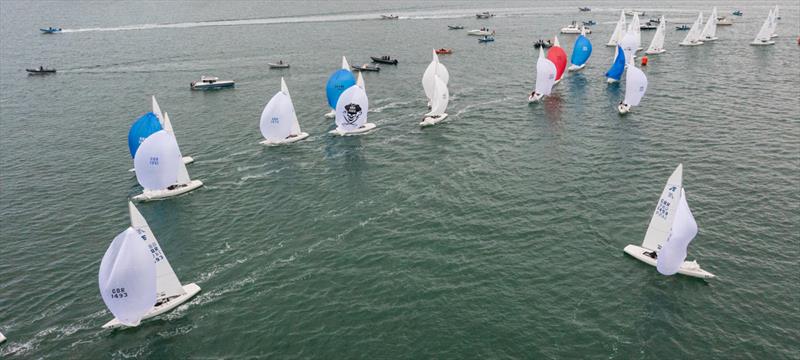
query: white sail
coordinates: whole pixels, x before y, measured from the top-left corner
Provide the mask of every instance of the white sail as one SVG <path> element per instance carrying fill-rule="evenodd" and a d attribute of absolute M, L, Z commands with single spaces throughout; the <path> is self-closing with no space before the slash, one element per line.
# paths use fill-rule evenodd
<path fill-rule="evenodd" d="M 643 248 L 656 251 L 661 250 L 662 245 L 666 240 L 671 230 L 677 207 L 681 188 L 682 190 L 682 164 L 679 164 L 667 181 L 657 204 L 653 215 L 650 222 L 642 244 Z"/>
<path fill-rule="evenodd" d="M 618 42 L 623 38 L 626 28 L 626 20 L 624 10 L 620 13 L 620 17 L 617 23 L 614 31 L 607 45 L 608 46 L 617 46 Z"/>
<path fill-rule="evenodd" d="M 641 46 L 641 35 L 640 22 L 639 18 L 638 13 L 634 13 L 632 20 L 630 24 L 627 32 L 630 33 L 632 32 L 636 41 L 636 52 Z"/>
<path fill-rule="evenodd" d="M 775 20 L 779 20 L 781 19 L 779 13 L 779 7 L 780 6 L 776 5 L 773 12 L 774 18 Z"/>
<path fill-rule="evenodd" d="M 130 227 L 115 237 L 102 258 L 98 275 L 98 283 L 102 299 L 113 315 L 123 324 L 130 326 L 138 326 L 141 320 L 155 305 L 157 284 L 156 269 L 148 248 L 141 235 L 134 229 Z"/>
<path fill-rule="evenodd" d="M 775 8 L 771 13 L 770 22 L 771 26 L 770 35 L 771 37 L 775 37 L 779 36 L 776 33 L 777 29 L 778 9 L 777 4 Z"/>
<path fill-rule="evenodd" d="M 555 64 L 544 56 L 542 48 L 540 46 L 538 61 L 537 59 L 536 75 L 535 92 L 544 95 L 550 95 L 555 82 L 555 79 L 557 71 Z"/>
<path fill-rule="evenodd" d="M 664 275 L 675 275 L 685 260 L 687 255 L 687 249 L 690 243 L 698 232 L 698 227 L 687 203 L 685 191 L 681 188 L 677 209 L 670 233 L 667 239 L 663 244 L 657 258 L 657 270 Z"/>
<path fill-rule="evenodd" d="M 359 71 L 356 83 L 356 85 L 360 87 L 365 90 L 365 83 L 362 75 Z"/>
<path fill-rule="evenodd" d="M 631 106 L 638 106 L 647 89 L 648 81 L 644 73 L 638 68 L 634 64 L 630 64 L 627 69 L 626 78 L 626 84 L 624 104 Z"/>
<path fill-rule="evenodd" d="M 665 18 L 662 14 L 658 27 L 649 47 L 646 52 L 651 53 L 659 52 L 664 49 L 664 42 L 665 38 L 666 24 Z"/>
<path fill-rule="evenodd" d="M 435 81 L 435 87 L 433 97 L 431 100 L 431 111 L 425 115 L 428 116 L 433 116 L 440 115 L 444 114 L 448 105 L 449 101 L 449 90 L 447 86 L 441 79 L 438 75 L 434 77 Z"/>
<path fill-rule="evenodd" d="M 350 71 L 351 69 L 351 67 L 346 59 L 346 57 L 344 56 L 342 56 L 342 69 L 344 69 Z"/>
<path fill-rule="evenodd" d="M 349 132 L 357 129 L 367 123 L 368 111 L 368 98 L 364 89 L 356 85 L 353 85 L 342 93 L 338 100 L 336 110 L 336 120 L 337 129 L 343 132 Z"/>
<path fill-rule="evenodd" d="M 131 227 L 137 231 L 144 241 L 152 260 L 155 265 L 156 279 L 156 295 L 157 299 L 161 299 L 186 294 L 177 276 L 168 261 L 163 250 L 151 230 L 147 222 L 135 206 L 129 201 L 129 212 L 131 223 Z"/>
<path fill-rule="evenodd" d="M 773 33 L 772 26 L 772 19 L 774 15 L 773 11 L 771 9 L 766 19 L 755 38 L 753 42 L 766 42 L 770 40 Z"/>
<path fill-rule="evenodd" d="M 701 33 L 700 40 L 707 40 L 712 41 L 717 39 L 716 35 L 717 17 L 717 9 L 718 8 L 714 7 L 711 14 L 708 18 L 706 23 Z"/>
<path fill-rule="evenodd" d="M 164 116 L 160 108 L 154 95 L 152 97 L 151 95 L 152 101 L 152 111 L 156 116 L 161 124 L 164 125 Z"/>
<path fill-rule="evenodd" d="M 295 135 L 300 134 L 299 125 L 290 95 L 287 87 L 283 78 L 281 78 L 281 90 L 274 95 L 263 109 L 260 120 L 260 130 L 265 139 L 274 142 L 279 142 L 284 140 L 291 135 Z"/>
<path fill-rule="evenodd" d="M 163 126 L 164 130 L 168 132 L 175 138 L 175 142 L 178 147 L 178 150 L 181 160 L 180 164 L 178 168 L 177 184 L 183 184 L 187 183 L 191 181 L 189 177 L 188 172 L 186 165 L 183 161 L 183 157 L 178 145 L 177 144 L 177 138 L 175 137 L 174 130 L 171 123 L 168 113 L 165 112 L 163 118 Z"/>
<path fill-rule="evenodd" d="M 638 48 L 638 46 L 635 33 L 628 31 L 620 42 L 619 44 L 622 48 L 625 55 L 625 60 L 626 64 L 631 64 Z"/>
<path fill-rule="evenodd" d="M 445 66 L 438 61 L 438 56 L 433 49 L 433 57 L 432 62 L 428 66 L 423 74 L 422 83 L 426 96 L 429 100 L 433 97 L 433 93 L 435 84 L 434 77 L 438 75 L 442 81 L 447 85 L 449 81 L 449 73 Z"/>
<path fill-rule="evenodd" d="M 701 33 L 700 27 L 702 24 L 702 11 L 698 16 L 698 17 L 695 21 L 684 39 L 681 43 L 685 45 L 697 43 L 700 39 Z"/>
<path fill-rule="evenodd" d="M 147 137 L 141 144 L 137 150 L 134 160 L 134 166 L 139 184 L 147 190 L 161 190 L 165 189 L 169 186 L 178 183 L 179 171 L 180 166 L 185 172 L 185 167 L 175 138 L 168 132 L 164 130 L 160 130 Z"/>

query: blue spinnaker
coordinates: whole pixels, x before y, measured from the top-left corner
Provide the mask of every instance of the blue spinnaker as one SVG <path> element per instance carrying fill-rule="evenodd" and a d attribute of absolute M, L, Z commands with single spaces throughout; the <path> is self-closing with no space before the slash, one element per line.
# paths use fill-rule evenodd
<path fill-rule="evenodd" d="M 592 52 L 592 46 L 590 41 L 583 35 L 579 35 L 575 42 L 571 59 L 571 62 L 573 65 L 580 66 L 586 63 Z"/>
<path fill-rule="evenodd" d="M 130 130 L 128 136 L 128 145 L 132 157 L 134 157 L 139 146 L 146 138 L 157 131 L 162 130 L 162 126 L 157 117 L 153 112 L 148 112 L 135 121 Z"/>
<path fill-rule="evenodd" d="M 617 46 L 617 53 L 616 58 L 610 69 L 605 73 L 606 77 L 619 81 L 624 71 L 625 65 L 625 55 L 621 46 Z"/>
<path fill-rule="evenodd" d="M 351 71 L 344 69 L 339 69 L 330 76 L 326 86 L 326 93 L 329 106 L 334 109 L 341 94 L 350 87 L 356 84 L 356 80 Z"/>

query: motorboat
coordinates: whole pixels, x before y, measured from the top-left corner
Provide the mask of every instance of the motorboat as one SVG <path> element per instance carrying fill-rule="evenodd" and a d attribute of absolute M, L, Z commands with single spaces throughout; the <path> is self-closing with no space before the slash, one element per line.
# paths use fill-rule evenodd
<path fill-rule="evenodd" d="M 658 28 L 659 24 L 658 22 L 651 22 L 649 21 L 645 23 L 640 25 L 640 30 L 655 30 Z"/>
<path fill-rule="evenodd" d="M 732 15 L 737 16 L 741 16 L 744 14 L 739 10 L 734 10 L 736 11 L 732 12 Z"/>
<path fill-rule="evenodd" d="M 488 12 L 484 12 L 476 14 L 476 18 L 479 19 L 487 19 L 495 16 L 495 14 L 492 14 Z"/>
<path fill-rule="evenodd" d="M 480 28 L 482 29 L 477 29 L 468 31 L 467 34 L 473 36 L 481 36 L 494 35 L 495 33 L 494 31 L 484 27 Z"/>
<path fill-rule="evenodd" d="M 450 48 L 439 48 L 441 49 L 436 49 L 435 52 L 437 54 L 452 54 L 453 50 Z"/>
<path fill-rule="evenodd" d="M 717 26 L 728 26 L 733 25 L 733 23 L 732 18 L 728 18 L 728 17 L 723 16 L 717 18 Z"/>
<path fill-rule="evenodd" d="M 44 34 L 50 34 L 59 33 L 63 30 L 60 28 L 53 27 L 49 27 L 47 28 L 40 28 L 40 31 Z"/>
<path fill-rule="evenodd" d="M 280 60 L 276 63 L 268 63 L 268 66 L 271 68 L 279 68 L 277 69 L 284 68 L 289 68 L 290 66 L 290 64 L 283 61 L 284 60 Z"/>
<path fill-rule="evenodd" d="M 625 14 L 629 16 L 637 15 L 640 16 L 644 16 L 646 12 L 642 11 L 632 10 L 628 10 L 624 12 L 626 13 Z"/>
<path fill-rule="evenodd" d="M 190 83 L 190 88 L 193 90 L 219 89 L 223 88 L 234 87 L 235 82 L 232 80 L 219 80 L 218 77 L 208 76 L 201 76 L 201 79 L 198 81 L 194 81 Z"/>
<path fill-rule="evenodd" d="M 679 26 L 676 26 L 676 30 L 681 31 L 687 31 L 691 29 L 691 27 L 690 26 L 686 24 L 683 24 Z"/>
<path fill-rule="evenodd" d="M 448 29 L 451 30 L 457 30 L 464 29 L 464 26 L 458 25 L 448 25 Z"/>
<path fill-rule="evenodd" d="M 592 26 L 598 24 L 593 20 L 587 20 L 589 21 L 584 21 L 581 23 L 585 26 Z"/>
<path fill-rule="evenodd" d="M 579 11 L 584 12 L 588 12 L 592 10 L 588 7 L 579 7 Z"/>
<path fill-rule="evenodd" d="M 399 19 L 399 16 L 397 15 L 381 15 L 381 19 L 384 20 L 395 20 Z"/>
<path fill-rule="evenodd" d="M 545 48 L 545 49 L 549 48 L 553 46 L 552 42 L 549 40 L 543 40 L 541 39 L 534 43 L 534 47 L 537 48 Z"/>
<path fill-rule="evenodd" d="M 383 56 L 377 57 L 371 56 L 372 62 L 386 64 L 395 65 L 399 64 L 397 59 L 393 59 L 389 56 Z"/>
<path fill-rule="evenodd" d="M 563 34 L 581 34 L 583 30 L 586 34 L 590 34 L 591 30 L 585 26 L 583 25 L 577 25 L 576 21 L 573 21 L 571 24 L 563 28 L 559 31 Z"/>
<path fill-rule="evenodd" d="M 660 23 L 660 18 L 650 18 L 649 17 L 648 22 L 653 23 Z"/>
<path fill-rule="evenodd" d="M 479 43 L 483 43 L 490 42 L 496 41 L 495 40 L 493 36 L 483 36 L 485 37 L 481 38 L 478 39 Z"/>
<path fill-rule="evenodd" d="M 51 69 L 45 68 L 42 66 L 38 67 L 40 68 L 32 69 L 26 69 L 29 75 L 40 75 L 51 74 L 56 73 L 56 69 L 52 68 Z"/>
<path fill-rule="evenodd" d="M 372 72 L 376 72 L 380 71 L 380 67 L 376 65 L 364 64 L 360 66 L 353 65 L 351 66 L 353 70 L 357 71 Z"/>

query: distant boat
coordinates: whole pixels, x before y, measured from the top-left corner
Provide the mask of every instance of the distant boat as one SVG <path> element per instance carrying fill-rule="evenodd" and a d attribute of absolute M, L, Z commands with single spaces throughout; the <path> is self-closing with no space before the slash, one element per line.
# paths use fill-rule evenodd
<path fill-rule="evenodd" d="M 621 11 L 619 20 L 617 22 L 613 33 L 606 46 L 612 46 L 616 47 L 622 39 L 625 34 L 626 28 L 626 19 L 624 11 Z"/>
<path fill-rule="evenodd" d="M 493 36 L 484 36 L 483 38 L 479 38 L 478 41 L 479 43 L 494 42 L 495 40 Z"/>
<path fill-rule="evenodd" d="M 443 81 L 446 86 L 449 82 L 449 72 L 445 65 L 439 62 L 438 56 L 435 50 L 433 50 L 431 63 L 427 66 L 422 78 L 422 83 L 424 92 L 428 101 L 428 106 L 431 107 L 435 89 L 435 76 L 437 76 Z"/>
<path fill-rule="evenodd" d="M 733 25 L 733 23 L 732 19 L 724 16 L 717 18 L 717 26 L 728 26 Z"/>
<path fill-rule="evenodd" d="M 585 35 L 585 33 L 583 33 L 577 37 L 574 44 L 571 59 L 571 64 L 568 69 L 570 71 L 577 71 L 583 69 L 586 65 L 587 60 L 588 60 L 592 53 L 592 45 L 589 39 Z"/>
<path fill-rule="evenodd" d="M 441 49 L 436 49 L 435 52 L 437 54 L 452 54 L 453 50 L 450 48 L 439 48 Z"/>
<path fill-rule="evenodd" d="M 579 34 L 583 32 L 587 33 L 588 34 L 592 33 L 590 29 L 583 25 L 579 25 L 574 21 L 569 25 L 567 25 L 567 26 L 560 29 L 560 33 L 565 34 Z"/>
<path fill-rule="evenodd" d="M 651 55 L 656 54 L 660 54 L 666 52 L 664 48 L 665 35 L 666 27 L 666 21 L 663 14 L 659 24 L 659 25 L 649 47 L 644 53 Z"/>
<path fill-rule="evenodd" d="M 373 62 L 385 64 L 395 65 L 399 64 L 397 59 L 393 59 L 389 56 L 382 56 L 378 57 L 370 56 Z"/>
<path fill-rule="evenodd" d="M 638 106 L 647 89 L 648 81 L 646 75 L 631 62 L 627 67 L 625 93 L 625 97 L 622 103 L 618 105 L 618 110 L 621 115 L 628 114 L 633 106 Z"/>
<path fill-rule="evenodd" d="M 56 69 L 52 68 L 45 68 L 41 66 L 38 68 L 30 69 L 26 69 L 26 72 L 30 75 L 43 75 L 56 73 Z"/>
<path fill-rule="evenodd" d="M 640 29 L 643 30 L 655 30 L 658 28 L 659 24 L 658 22 L 651 22 L 649 21 L 645 23 L 641 25 L 640 24 Z"/>
<path fill-rule="evenodd" d="M 335 109 L 339 98 L 342 93 L 351 86 L 356 84 L 356 79 L 349 64 L 344 56 L 342 56 L 341 68 L 330 75 L 326 85 L 326 96 L 328 103 L 331 108 L 330 112 L 325 114 L 325 118 L 334 118 L 336 115 Z"/>
<path fill-rule="evenodd" d="M 40 28 L 40 31 L 45 34 L 51 34 L 58 33 L 62 32 L 62 28 L 50 27 L 48 28 Z"/>
<path fill-rule="evenodd" d="M 537 48 L 544 48 L 546 49 L 552 47 L 552 45 L 553 45 L 549 39 L 545 41 L 546 40 L 539 39 L 538 41 L 534 43 L 534 47 Z"/>
<path fill-rule="evenodd" d="M 360 66 L 353 65 L 351 68 L 356 71 L 363 72 L 378 72 L 380 71 L 380 67 L 376 65 L 364 64 Z"/>
<path fill-rule="evenodd" d="M 684 39 L 679 45 L 684 46 L 693 46 L 702 45 L 703 43 L 701 40 L 701 31 L 700 27 L 703 22 L 702 11 L 698 16 L 698 17 L 693 24 L 691 28 Z"/>
<path fill-rule="evenodd" d="M 543 49 L 540 46 L 539 51 L 539 56 L 537 60 L 536 71 L 536 82 L 534 91 L 529 95 L 528 102 L 532 103 L 540 101 L 543 97 L 551 94 L 552 88 L 554 86 L 557 72 L 556 65 L 550 60 L 545 57 Z"/>
<path fill-rule="evenodd" d="M 419 125 L 423 127 L 434 125 L 444 120 L 448 117 L 448 114 L 445 112 L 449 102 L 449 90 L 447 84 L 436 74 L 434 74 L 434 89 L 431 101 L 431 109 L 423 118 Z"/>
<path fill-rule="evenodd" d="M 343 92 L 339 98 L 336 107 L 335 120 L 336 128 L 328 133 L 341 136 L 360 135 L 368 132 L 376 127 L 376 124 L 367 122 L 369 103 L 362 75 L 359 72 L 356 84 L 350 87 Z"/>
<path fill-rule="evenodd" d="M 617 44 L 617 50 L 616 55 L 611 67 L 605 74 L 608 83 L 614 83 L 619 81 L 624 71 L 626 65 L 625 58 L 625 54 L 621 46 Z"/>
<path fill-rule="evenodd" d="M 737 16 L 741 16 L 744 14 L 739 10 L 734 10 L 736 11 L 732 12 L 732 15 Z"/>
<path fill-rule="evenodd" d="M 132 200 L 141 201 L 146 201 L 163 199 L 183 194 L 203 186 L 202 182 L 198 180 L 191 180 L 185 165 L 182 160 L 181 153 L 176 140 L 172 133 L 165 130 L 159 130 L 149 136 L 139 145 L 134 157 L 134 164 L 137 180 L 143 188 L 142 194 L 134 196 Z"/>
<path fill-rule="evenodd" d="M 714 41 L 718 39 L 716 36 L 717 18 L 717 8 L 713 7 L 711 15 L 709 16 L 705 25 L 701 33 L 700 38 L 703 42 L 708 41 Z"/>
<path fill-rule="evenodd" d="M 164 250 L 158 242 L 146 221 L 133 204 L 128 203 L 131 226 L 115 237 L 102 259 L 98 276 L 98 281 L 102 299 L 115 318 L 102 326 L 107 329 L 138 326 L 141 321 L 167 312 L 184 303 L 201 291 L 200 287 L 194 283 L 182 285 L 166 257 Z"/>
<path fill-rule="evenodd" d="M 625 14 L 629 16 L 633 16 L 635 15 L 642 16 L 646 15 L 644 11 L 630 10 L 624 12 L 626 13 Z"/>
<path fill-rule="evenodd" d="M 290 66 L 290 64 L 281 60 L 280 60 L 276 63 L 268 63 L 268 66 L 271 68 L 279 68 L 277 69 L 285 68 L 289 68 Z"/>
<path fill-rule="evenodd" d="M 494 17 L 495 15 L 488 12 L 484 12 L 476 14 L 476 18 L 479 19 L 487 19 L 491 17 Z"/>
<path fill-rule="evenodd" d="M 261 116 L 259 126 L 261 132 L 265 139 L 261 144 L 266 145 L 275 145 L 293 143 L 307 138 L 309 134 L 301 131 L 293 103 L 287 86 L 282 76 L 281 81 L 281 90 L 272 97 L 263 110 Z"/>
<path fill-rule="evenodd" d="M 583 12 L 587 12 L 591 11 L 591 8 L 587 7 L 579 7 L 579 11 Z"/>
<path fill-rule="evenodd" d="M 553 46 L 548 50 L 547 55 L 547 59 L 553 62 L 556 66 L 557 71 L 556 73 L 555 84 L 558 84 L 561 80 L 566 70 L 567 58 L 566 54 L 560 46 L 557 36 L 554 37 Z"/>
<path fill-rule="evenodd" d="M 658 272 L 664 275 L 672 275 L 676 273 L 694 277 L 707 279 L 714 278 L 715 275 L 702 269 L 696 261 L 685 261 L 688 246 L 699 230 L 686 200 L 686 194 L 682 182 L 682 164 L 679 164 L 668 180 L 658 201 L 641 246 L 629 244 L 624 248 L 624 252 L 639 260 L 657 268 Z"/>
<path fill-rule="evenodd" d="M 399 19 L 399 16 L 397 15 L 381 15 L 381 19 L 384 20 L 395 20 Z"/>
<path fill-rule="evenodd" d="M 480 28 L 482 29 L 477 29 L 468 31 L 467 34 L 473 36 L 481 36 L 494 35 L 494 31 L 490 30 L 487 28 Z"/>
<path fill-rule="evenodd" d="M 587 20 L 589 21 L 584 21 L 581 23 L 585 26 L 592 26 L 598 24 L 593 20 Z"/>
<path fill-rule="evenodd" d="M 457 30 L 464 29 L 464 26 L 458 25 L 448 25 L 448 29 L 451 30 Z"/>
<path fill-rule="evenodd" d="M 771 9 L 765 21 L 762 25 L 758 33 L 755 38 L 750 44 L 753 45 L 774 45 L 775 41 L 772 40 L 773 28 L 774 19 L 773 18 L 774 14 L 772 9 Z"/>
<path fill-rule="evenodd" d="M 220 80 L 216 77 L 210 76 L 201 76 L 201 79 L 198 81 L 194 81 L 190 83 L 190 88 L 193 90 L 199 90 L 220 89 L 234 87 L 235 83 L 233 80 Z"/>

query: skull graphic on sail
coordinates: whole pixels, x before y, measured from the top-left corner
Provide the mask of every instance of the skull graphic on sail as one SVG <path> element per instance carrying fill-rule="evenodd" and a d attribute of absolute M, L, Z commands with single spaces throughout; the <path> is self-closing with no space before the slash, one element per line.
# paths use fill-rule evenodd
<path fill-rule="evenodd" d="M 344 106 L 344 110 L 343 112 L 344 118 L 347 124 L 355 124 L 358 120 L 362 114 L 362 109 L 360 105 L 355 103 L 351 103 Z"/>

